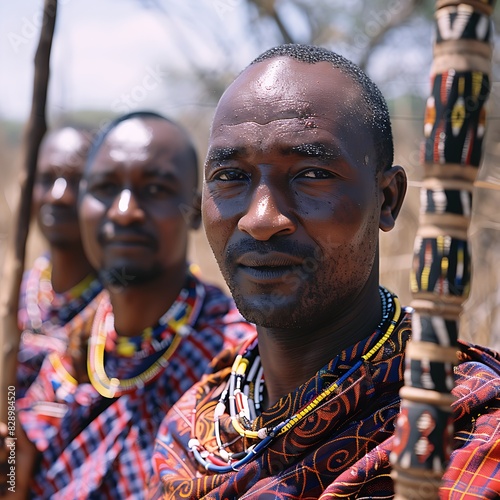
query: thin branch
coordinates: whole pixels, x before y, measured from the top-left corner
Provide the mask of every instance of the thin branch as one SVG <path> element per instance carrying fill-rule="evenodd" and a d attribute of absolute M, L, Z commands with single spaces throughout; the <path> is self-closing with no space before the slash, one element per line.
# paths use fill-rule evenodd
<path fill-rule="evenodd" d="M 0 421 L 6 422 L 8 413 L 7 404 L 8 387 L 15 386 L 16 378 L 17 354 L 20 336 L 17 320 L 19 293 L 24 267 L 27 240 L 29 228 L 32 196 L 39 146 L 47 127 L 45 113 L 50 68 L 49 63 L 57 10 L 57 0 L 44 0 L 43 19 L 40 38 L 34 61 L 34 82 L 31 111 L 29 119 L 25 129 L 23 141 L 19 200 L 7 246 L 3 270 L 2 287 L 0 291 L 0 353 L 1 357 L 0 374 L 0 385 L 2 397 L 0 397 Z"/>
<path fill-rule="evenodd" d="M 423 4 L 423 0 L 409 0 L 406 6 L 399 12 L 389 18 L 388 22 L 382 25 L 378 31 L 377 34 L 371 37 L 362 56 L 357 64 L 365 71 L 369 59 L 375 47 L 379 45 L 390 30 L 400 25 L 410 18 L 418 7 Z"/>
<path fill-rule="evenodd" d="M 296 42 L 290 32 L 286 27 L 283 22 L 276 8 L 276 2 L 273 0 L 249 0 L 249 2 L 254 4 L 258 9 L 261 16 L 265 16 L 269 17 L 274 21 L 280 32 L 284 43 L 296 43 Z"/>

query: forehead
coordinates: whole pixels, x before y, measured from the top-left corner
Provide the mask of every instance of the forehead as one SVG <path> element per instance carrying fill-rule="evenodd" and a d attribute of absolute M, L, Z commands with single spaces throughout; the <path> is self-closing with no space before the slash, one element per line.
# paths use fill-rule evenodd
<path fill-rule="evenodd" d="M 74 129 L 66 128 L 49 134 L 42 143 L 39 152 L 37 170 L 42 172 L 54 169 L 62 169 L 73 170 L 81 173 L 85 160 L 88 141 L 81 133 Z"/>
<path fill-rule="evenodd" d="M 358 123 L 365 108 L 359 85 L 339 69 L 333 67 L 330 62 L 321 62 L 313 64 L 303 63 L 287 57 L 277 57 L 255 64 L 247 68 L 233 83 L 224 94 L 217 109 L 214 124 L 237 123 L 252 121 L 262 124 L 278 119 L 317 117 L 332 121 L 342 121 L 355 118 Z"/>
<path fill-rule="evenodd" d="M 280 143 L 284 146 L 302 143 L 326 143 L 340 151 L 344 157 L 353 163 L 364 163 L 364 157 L 373 155 L 373 144 L 366 105 L 358 83 L 329 62 L 322 62 L 313 64 L 303 63 L 287 57 L 280 57 L 267 60 L 248 67 L 225 92 L 216 110 L 210 136 L 209 149 L 240 147 L 247 150 L 264 152 Z"/>
<path fill-rule="evenodd" d="M 104 140 L 89 168 L 90 171 L 97 171 L 109 169 L 115 170 L 121 167 L 133 167 L 144 168 L 151 163 L 158 168 L 175 165 L 175 156 L 182 154 L 187 149 L 187 141 L 182 131 L 175 125 L 164 120 L 143 118 L 133 118 L 120 123 L 110 131 Z"/>

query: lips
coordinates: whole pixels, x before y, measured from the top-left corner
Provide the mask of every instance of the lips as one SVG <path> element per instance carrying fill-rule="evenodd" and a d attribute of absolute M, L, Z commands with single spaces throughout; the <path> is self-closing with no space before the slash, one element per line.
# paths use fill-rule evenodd
<path fill-rule="evenodd" d="M 125 235 L 117 236 L 110 238 L 105 238 L 103 242 L 107 245 L 128 246 L 152 246 L 152 239 L 130 234 L 132 235 Z"/>
<path fill-rule="evenodd" d="M 106 243 L 109 246 L 114 246 L 112 245 L 119 246 L 150 246 L 151 242 L 148 240 L 136 238 L 114 238 L 116 239 L 107 240 Z"/>
<path fill-rule="evenodd" d="M 122 228 L 118 228 L 110 223 L 106 223 L 103 227 L 99 239 L 102 244 L 107 246 L 130 247 L 154 247 L 157 241 L 143 231 L 138 229 L 132 230 L 125 230 Z"/>
<path fill-rule="evenodd" d="M 78 220 L 77 216 L 77 212 L 73 208 L 62 206 L 47 205 L 43 205 L 40 209 L 40 213 L 39 217 L 43 225 L 49 227 L 67 223 L 73 223 Z"/>
<path fill-rule="evenodd" d="M 237 268 L 254 279 L 263 281 L 279 279 L 293 271 L 303 264 L 303 259 L 292 255 L 278 252 L 270 252 L 263 254 L 256 252 L 249 252 L 242 255 L 236 259 Z"/>
<path fill-rule="evenodd" d="M 236 259 L 236 264 L 247 267 L 288 267 L 301 265 L 303 261 L 301 258 L 280 252 L 269 252 L 265 253 L 249 252 L 242 255 Z"/>

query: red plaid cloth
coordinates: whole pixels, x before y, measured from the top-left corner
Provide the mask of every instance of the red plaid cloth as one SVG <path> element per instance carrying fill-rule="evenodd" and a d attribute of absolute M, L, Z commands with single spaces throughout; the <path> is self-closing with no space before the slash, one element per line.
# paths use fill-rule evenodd
<path fill-rule="evenodd" d="M 205 295 L 199 315 L 191 320 L 192 333 L 182 340 L 159 378 L 130 394 L 126 394 L 116 399 L 107 399 L 100 396 L 90 384 L 80 384 L 67 400 L 61 401 L 62 379 L 47 357 L 38 377 L 28 391 L 26 397 L 18 401 L 19 417 L 25 431 L 41 452 L 41 463 L 32 483 L 32 498 L 71 499 L 140 499 L 144 497 L 148 477 L 151 473 L 151 458 L 156 432 L 165 414 L 182 394 L 201 377 L 215 356 L 228 347 L 233 347 L 255 331 L 254 327 L 243 321 L 230 299 L 215 287 L 204 285 Z M 106 367 L 111 360 L 118 365 L 120 358 L 116 355 L 112 360 L 107 358 Z M 62 419 L 56 415 L 59 410 L 66 411 Z M 127 357 L 121 365 L 132 361 Z M 103 300 L 109 300 L 106 294 Z"/>

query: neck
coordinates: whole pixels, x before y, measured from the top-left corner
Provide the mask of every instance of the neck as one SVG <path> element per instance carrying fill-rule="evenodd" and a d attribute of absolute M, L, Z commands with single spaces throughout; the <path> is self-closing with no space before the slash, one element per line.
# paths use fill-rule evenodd
<path fill-rule="evenodd" d="M 164 272 L 154 280 L 138 285 L 130 285 L 123 287 L 107 287 L 113 309 L 115 329 L 119 335 L 129 337 L 140 335 L 144 329 L 155 325 L 161 317 L 170 307 L 174 302 L 179 294 L 185 282 L 187 266 L 181 266 L 171 273 Z"/>
<path fill-rule="evenodd" d="M 358 342 L 372 334 L 381 320 L 382 315 L 380 298 L 378 288 L 378 280 L 366 286 L 356 298 L 338 308 L 338 313 L 332 313 L 331 321 L 327 324 L 309 328 L 287 329 L 258 328 L 259 349 L 266 382 L 267 397 L 264 404 L 268 407 L 274 404 L 282 397 L 292 392 L 312 377 L 331 360 L 348 347 Z"/>
<path fill-rule="evenodd" d="M 76 245 L 69 248 L 50 247 L 50 255 L 52 266 L 51 280 L 53 289 L 57 293 L 62 293 L 68 291 L 79 283 L 94 270 L 86 258 L 82 245 Z"/>

